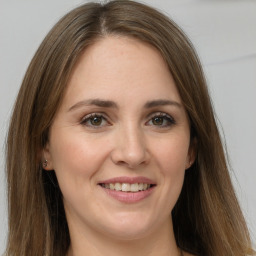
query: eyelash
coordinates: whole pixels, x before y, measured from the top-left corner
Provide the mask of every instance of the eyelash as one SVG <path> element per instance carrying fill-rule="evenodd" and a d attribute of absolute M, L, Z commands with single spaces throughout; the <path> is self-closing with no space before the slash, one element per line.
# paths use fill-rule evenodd
<path fill-rule="evenodd" d="M 100 128 L 102 127 L 101 123 L 99 126 L 91 124 L 88 124 L 89 121 L 92 121 L 93 118 L 103 118 L 101 119 L 108 123 L 107 125 L 111 125 L 110 124 L 107 120 L 107 119 L 104 114 L 100 113 L 92 113 L 90 114 L 89 114 L 82 118 L 82 119 L 80 123 L 81 124 L 85 126 L 94 128 L 95 129 Z"/>
<path fill-rule="evenodd" d="M 167 128 L 171 126 L 176 124 L 176 122 L 173 117 L 167 114 L 168 113 L 159 112 L 158 113 L 154 113 L 151 115 L 150 116 L 150 120 L 146 123 L 153 122 L 151 121 L 155 118 L 161 118 L 165 119 L 162 121 L 167 123 L 164 125 L 152 125 L 160 128 Z"/>
<path fill-rule="evenodd" d="M 151 125 L 160 128 L 167 128 L 171 126 L 176 124 L 176 122 L 173 117 L 172 117 L 166 113 L 160 112 L 156 112 L 158 113 L 154 113 L 149 116 L 149 121 L 146 122 L 146 125 L 149 126 Z M 98 129 L 103 127 L 107 125 L 104 124 L 102 126 L 102 122 L 106 122 L 108 127 L 110 125 L 111 125 L 106 116 L 102 113 L 92 113 L 83 117 L 80 123 L 80 124 L 94 129 Z M 158 125 L 150 124 L 149 123 L 153 121 L 154 118 L 163 118 L 163 122 L 166 122 L 166 124 L 162 125 L 163 124 Z M 100 124 L 98 125 L 93 125 L 92 123 L 88 124 L 88 122 L 93 121 L 93 118 L 100 118 L 101 120 Z"/>

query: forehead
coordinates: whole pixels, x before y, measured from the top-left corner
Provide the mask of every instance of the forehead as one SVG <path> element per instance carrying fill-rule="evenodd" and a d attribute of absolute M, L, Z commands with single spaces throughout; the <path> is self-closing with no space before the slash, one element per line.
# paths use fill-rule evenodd
<path fill-rule="evenodd" d="M 150 45 L 133 38 L 112 36 L 108 36 L 95 42 L 84 51 L 77 63 L 74 69 L 69 82 L 66 94 L 66 98 L 74 98 L 78 99 L 90 97 L 109 98 L 116 100 L 121 99 L 120 96 L 125 96 L 130 99 L 139 94 L 142 101 L 144 96 L 149 96 L 157 98 L 168 97 L 170 96 L 179 99 L 179 95 L 171 74 L 166 63 L 162 57 L 159 51 Z"/>

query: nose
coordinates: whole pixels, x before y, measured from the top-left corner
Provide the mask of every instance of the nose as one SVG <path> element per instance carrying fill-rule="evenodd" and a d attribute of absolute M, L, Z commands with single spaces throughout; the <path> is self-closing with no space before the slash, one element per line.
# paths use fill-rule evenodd
<path fill-rule="evenodd" d="M 115 136 L 115 145 L 111 155 L 112 160 L 115 164 L 120 165 L 126 166 L 131 169 L 133 169 L 141 165 L 147 164 L 149 161 L 149 153 L 146 146 L 146 141 L 142 131 L 137 127 L 131 127 L 126 129 L 120 129 Z"/>

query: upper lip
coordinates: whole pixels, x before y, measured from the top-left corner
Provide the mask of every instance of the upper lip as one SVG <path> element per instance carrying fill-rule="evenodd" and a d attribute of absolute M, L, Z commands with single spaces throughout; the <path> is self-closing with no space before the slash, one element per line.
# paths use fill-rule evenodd
<path fill-rule="evenodd" d="M 129 183 L 127 184 L 141 183 L 155 185 L 156 183 L 152 180 L 146 177 L 141 176 L 135 177 L 121 176 L 123 177 L 116 177 L 105 180 L 100 181 L 98 184 L 102 184 L 117 183 Z"/>

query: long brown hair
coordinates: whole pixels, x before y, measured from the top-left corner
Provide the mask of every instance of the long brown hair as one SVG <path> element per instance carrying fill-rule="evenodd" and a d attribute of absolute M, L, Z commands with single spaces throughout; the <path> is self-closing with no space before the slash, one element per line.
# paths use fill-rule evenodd
<path fill-rule="evenodd" d="M 112 35 L 132 37 L 152 45 L 160 52 L 168 65 L 180 94 L 191 123 L 191 137 L 196 144 L 197 154 L 195 162 L 190 169 L 186 171 L 184 185 L 177 203 L 172 212 L 175 236 L 178 246 L 184 250 L 196 255 L 223 256 L 233 255 L 238 256 L 253 254 L 248 231 L 231 183 L 221 139 L 217 128 L 213 111 L 201 65 L 191 43 L 174 22 L 154 9 L 142 4 L 131 1 L 120 0 L 103 4 L 89 3 L 76 8 L 65 16 L 54 26 L 40 46 L 31 62 L 26 74 L 17 98 L 10 125 L 7 144 L 7 164 L 9 215 L 9 234 L 6 255 L 11 256 L 27 256 L 32 255 L 61 256 L 65 255 L 70 244 L 69 232 L 62 201 L 62 197 L 54 171 L 50 172 L 43 171 L 41 153 L 48 139 L 48 132 L 63 98 L 68 80 L 76 62 L 88 45 L 93 44 L 97 39 Z"/>

